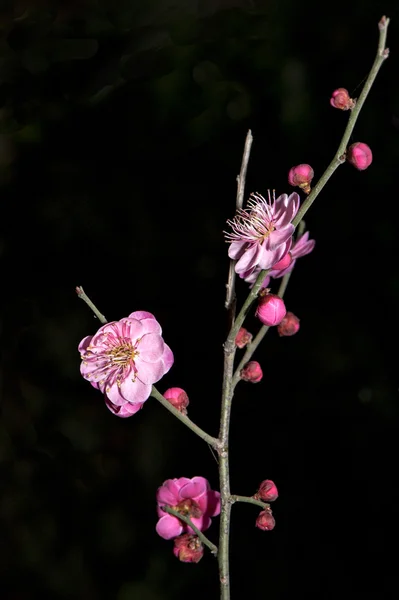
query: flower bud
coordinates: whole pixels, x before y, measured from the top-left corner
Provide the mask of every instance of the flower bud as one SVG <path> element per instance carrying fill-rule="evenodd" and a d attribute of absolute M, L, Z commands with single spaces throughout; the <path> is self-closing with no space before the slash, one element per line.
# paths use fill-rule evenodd
<path fill-rule="evenodd" d="M 288 268 L 292 261 L 292 257 L 290 252 L 287 252 L 287 253 L 281 260 L 276 263 L 272 266 L 273 271 L 281 271 L 287 268 Z"/>
<path fill-rule="evenodd" d="M 241 379 L 248 382 L 256 383 L 260 381 L 263 377 L 263 373 L 260 364 L 256 361 L 250 361 L 241 369 L 240 374 Z"/>
<path fill-rule="evenodd" d="M 311 166 L 307 164 L 301 164 L 291 168 L 288 175 L 288 181 L 290 185 L 299 187 L 307 194 L 309 194 L 311 189 L 310 184 L 314 176 L 314 172 Z"/>
<path fill-rule="evenodd" d="M 265 480 L 261 482 L 261 483 L 257 492 L 254 496 L 254 498 L 259 499 L 265 502 L 270 502 L 275 501 L 278 497 L 278 492 L 277 488 L 275 484 L 272 480 Z"/>
<path fill-rule="evenodd" d="M 269 326 L 275 326 L 280 323 L 286 314 L 286 308 L 282 299 L 277 295 L 269 293 L 260 297 L 257 309 L 255 314 L 264 325 Z"/>
<path fill-rule="evenodd" d="M 348 110 L 352 109 L 355 105 L 356 101 L 350 98 L 348 91 L 344 88 L 337 88 L 332 94 L 330 101 L 330 105 L 338 109 L 344 110 Z"/>
<path fill-rule="evenodd" d="M 351 164 L 358 170 L 364 170 L 369 167 L 373 159 L 372 152 L 369 146 L 364 143 L 358 142 L 351 145 L 347 150 L 346 156 L 346 160 Z"/>
<path fill-rule="evenodd" d="M 289 310 L 286 315 L 278 326 L 277 329 L 279 336 L 291 336 L 297 333 L 300 327 L 300 321 L 298 317 L 291 312 Z"/>
<path fill-rule="evenodd" d="M 256 527 L 264 531 L 269 531 L 275 528 L 275 520 L 272 514 L 272 512 L 270 508 L 269 508 L 260 512 L 256 520 Z"/>
<path fill-rule="evenodd" d="M 198 563 L 202 557 L 204 553 L 204 551 L 202 543 L 196 535 L 186 533 L 174 539 L 174 545 L 173 552 L 176 557 L 182 562 L 189 562 Z"/>
<path fill-rule="evenodd" d="M 235 342 L 236 346 L 241 349 L 245 347 L 246 345 L 252 341 L 252 334 L 245 329 L 246 328 L 241 327 L 236 337 Z"/>
<path fill-rule="evenodd" d="M 166 390 L 164 394 L 163 394 L 166 399 L 180 412 L 185 415 L 187 415 L 187 407 L 189 403 L 189 399 L 187 393 L 182 389 L 177 387 L 173 387 Z"/>

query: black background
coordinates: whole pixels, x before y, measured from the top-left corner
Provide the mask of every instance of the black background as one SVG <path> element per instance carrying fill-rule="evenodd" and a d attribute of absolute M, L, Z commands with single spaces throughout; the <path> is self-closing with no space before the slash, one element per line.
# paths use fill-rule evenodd
<path fill-rule="evenodd" d="M 2 598 L 17 600 L 36 598 L 137 599 L 218 598 L 217 562 L 208 552 L 197 566 L 179 563 L 172 554 L 172 544 L 156 536 L 155 491 L 166 478 L 202 475 L 217 489 L 217 465 L 209 449 L 152 398 L 132 419 L 117 419 L 106 409 L 102 397 L 79 375 L 78 341 L 97 330 L 98 323 L 73 289 L 80 284 L 110 321 L 120 319 L 135 310 L 153 311 L 175 356 L 174 366 L 157 387 L 183 386 L 190 398 L 189 417 L 214 436 L 218 430 L 224 340 L 227 332 L 224 299 L 228 260 L 222 232 L 234 212 L 236 182 L 247 128 L 254 136 L 245 196 L 252 191 L 290 193 L 286 174 L 292 165 L 308 161 L 319 177 L 334 155 L 349 115 L 329 107 L 332 90 L 347 86 L 353 98 L 359 95 L 377 50 L 379 18 L 385 13 L 392 18 L 387 40 L 392 54 L 382 67 L 350 141 L 364 141 L 373 149 L 374 161 L 363 173 L 346 164 L 339 168 L 305 218 L 316 247 L 312 254 L 299 260 L 286 295 L 287 307 L 301 318 L 301 331 L 293 338 L 280 338 L 272 330 L 256 354 L 265 374 L 260 384 L 239 384 L 234 402 L 231 426 L 231 491 L 251 496 L 262 479 L 273 478 L 281 494 L 274 506 L 276 530 L 264 533 L 254 528 L 257 510 L 249 505 L 234 505 L 231 544 L 232 596 L 268 598 L 395 598 L 398 586 L 394 547 L 397 522 L 398 391 L 396 338 L 399 285 L 397 229 L 398 99 L 398 12 L 395 2 L 328 3 L 325 7 L 289 1 L 127 2 L 25 2 L 5 4 L 0 15 L 0 148 L 3 272 L 3 391 L 0 427 Z M 248 288 L 239 280 L 237 287 L 241 303 Z M 246 327 L 255 333 L 258 324 L 251 316 Z M 217 518 L 208 535 L 217 541 Z"/>

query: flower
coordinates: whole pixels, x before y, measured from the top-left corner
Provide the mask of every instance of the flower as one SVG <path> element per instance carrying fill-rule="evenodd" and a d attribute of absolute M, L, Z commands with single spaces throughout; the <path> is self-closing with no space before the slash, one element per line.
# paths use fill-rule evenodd
<path fill-rule="evenodd" d="M 275 264 L 273 269 L 269 271 L 269 272 L 262 284 L 262 288 L 268 287 L 271 278 L 280 278 L 291 271 L 294 267 L 297 259 L 310 253 L 314 248 L 315 244 L 315 240 L 309 240 L 309 233 L 308 231 L 294 242 L 289 253 L 288 253 L 291 259 L 288 263 L 288 266 L 284 267 L 284 263 L 287 261 L 285 256 L 279 263 Z M 245 278 L 246 282 L 253 284 L 256 280 L 260 272 L 260 269 L 256 270 L 250 275 Z"/>
<path fill-rule="evenodd" d="M 249 331 L 242 327 L 241 326 L 235 340 L 235 344 L 238 348 L 242 349 L 243 348 L 249 343 L 252 341 L 252 335 Z"/>
<path fill-rule="evenodd" d="M 163 394 L 166 399 L 180 412 L 185 415 L 187 415 L 187 407 L 189 403 L 189 399 L 187 394 L 182 388 L 174 387 L 166 390 L 164 394 Z"/>
<path fill-rule="evenodd" d="M 286 314 L 286 308 L 283 300 L 277 295 L 268 293 L 260 297 L 257 309 L 255 315 L 265 326 L 275 326 L 280 323 Z"/>
<path fill-rule="evenodd" d="M 227 221 L 233 232 L 225 232 L 226 241 L 230 242 L 228 253 L 229 257 L 237 261 L 235 268 L 236 273 L 244 279 L 250 275 L 256 270 L 270 269 L 287 254 L 291 247 L 294 226 L 290 223 L 299 209 L 300 199 L 298 193 L 293 193 L 289 196 L 282 194 L 276 199 L 273 193 L 273 202 L 269 195 L 269 201 L 266 201 L 260 194 L 251 194 L 247 209 L 239 209 L 234 219 Z"/>
<path fill-rule="evenodd" d="M 174 545 L 173 552 L 176 557 L 182 562 L 189 562 L 198 563 L 202 557 L 204 553 L 203 545 L 199 538 L 195 535 L 190 534 L 186 533 L 174 539 Z"/>
<path fill-rule="evenodd" d="M 343 110 L 347 110 L 351 109 L 355 106 L 356 102 L 350 97 L 348 91 L 344 88 L 338 88 L 332 93 L 332 97 L 330 99 L 330 104 L 335 108 Z"/>
<path fill-rule="evenodd" d="M 309 194 L 311 189 L 310 184 L 314 176 L 314 172 L 311 166 L 307 164 L 301 164 L 291 168 L 288 175 L 288 181 L 290 185 L 299 187 L 307 194 Z"/>
<path fill-rule="evenodd" d="M 168 372 L 172 365 L 174 360 L 172 351 L 164 342 L 160 325 L 151 313 L 144 311 L 137 311 L 132 313 L 126 318 L 103 325 L 94 336 L 86 336 L 79 345 L 82 361 L 80 370 L 83 377 L 106 396 L 105 401 L 108 408 L 116 415 L 122 417 L 129 417 L 137 412 L 150 395 L 152 384 L 161 379 L 164 374 Z"/>
<path fill-rule="evenodd" d="M 292 312 L 288 311 L 283 319 L 277 328 L 278 333 L 280 337 L 285 336 L 291 336 L 295 334 L 299 331 L 300 327 L 300 321 L 298 317 Z"/>
<path fill-rule="evenodd" d="M 170 479 L 164 482 L 162 486 L 158 488 L 157 495 L 157 513 L 159 518 L 156 528 L 157 533 L 165 539 L 171 539 L 176 537 L 185 532 L 194 533 L 192 529 L 187 524 L 176 517 L 162 510 L 165 505 L 169 506 L 175 510 L 188 517 L 199 530 L 204 531 L 210 527 L 211 523 L 211 517 L 216 516 L 220 513 L 220 496 L 219 492 L 211 490 L 209 482 L 205 478 L 196 476 L 191 479 L 183 477 L 176 479 Z"/>
<path fill-rule="evenodd" d="M 358 142 L 353 144 L 347 149 L 347 153 L 346 158 L 349 163 L 353 165 L 356 169 L 360 170 L 364 170 L 369 167 L 373 159 L 372 152 L 369 146 L 364 143 Z"/>
<path fill-rule="evenodd" d="M 275 520 L 272 514 L 272 512 L 270 508 L 268 508 L 263 511 L 260 512 L 256 520 L 256 527 L 264 531 L 269 531 L 275 528 Z"/>
<path fill-rule="evenodd" d="M 256 383 L 260 381 L 263 377 L 263 373 L 259 362 L 255 361 L 250 361 L 241 369 L 240 374 L 241 379 L 248 382 Z"/>
<path fill-rule="evenodd" d="M 265 502 L 270 502 L 275 501 L 278 497 L 278 492 L 277 488 L 275 484 L 272 480 L 265 480 L 261 482 L 261 483 L 257 492 L 254 496 L 255 499 L 259 499 Z"/>

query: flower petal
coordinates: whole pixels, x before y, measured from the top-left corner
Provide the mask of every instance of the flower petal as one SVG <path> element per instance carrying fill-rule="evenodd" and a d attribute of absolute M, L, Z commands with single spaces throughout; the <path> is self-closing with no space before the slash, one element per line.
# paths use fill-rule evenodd
<path fill-rule="evenodd" d="M 183 531 L 183 527 L 180 521 L 175 517 L 171 515 L 167 514 L 159 519 L 156 526 L 156 531 L 162 538 L 167 539 L 172 539 L 180 535 Z"/>
<path fill-rule="evenodd" d="M 157 361 L 163 356 L 164 348 L 164 342 L 162 338 L 159 334 L 155 333 L 149 333 L 142 336 L 138 346 L 139 355 L 141 360 L 152 363 Z"/>

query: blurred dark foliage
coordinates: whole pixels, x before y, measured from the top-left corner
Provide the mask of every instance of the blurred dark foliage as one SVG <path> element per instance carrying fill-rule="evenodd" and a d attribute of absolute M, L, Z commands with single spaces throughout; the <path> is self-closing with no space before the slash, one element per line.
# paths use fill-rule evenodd
<path fill-rule="evenodd" d="M 398 412 L 397 311 L 399 296 L 396 174 L 399 159 L 398 4 L 356 1 L 321 5 L 272 0 L 94 1 L 2 1 L 0 12 L 0 169 L 2 204 L 3 313 L 2 399 L 0 429 L 1 597 L 8 600 L 63 598 L 142 600 L 219 597 L 215 560 L 208 553 L 197 566 L 182 564 L 173 557 L 171 544 L 155 536 L 155 489 L 168 477 L 204 475 L 217 487 L 217 468 L 211 452 L 151 398 L 140 413 L 127 421 L 110 415 L 100 395 L 79 377 L 78 341 L 99 325 L 74 292 L 80 284 L 110 320 L 140 309 L 152 311 L 163 325 L 164 337 L 175 353 L 175 366 L 159 385 L 160 392 L 173 384 L 185 388 L 190 396 L 189 416 L 214 435 L 217 431 L 226 317 L 223 306 L 228 263 L 221 230 L 234 211 L 235 184 L 247 128 L 252 128 L 254 139 L 246 192 L 287 191 L 288 167 L 301 162 L 310 162 L 318 177 L 332 158 L 348 116 L 329 107 L 331 90 L 345 85 L 356 98 L 376 53 L 379 20 L 384 11 L 392 20 L 387 40 L 392 54 L 380 72 L 352 139 L 369 143 L 375 162 L 362 174 L 345 165 L 340 168 L 305 219 L 317 245 L 313 254 L 300 260 L 287 291 L 287 307 L 301 318 L 301 331 L 296 337 L 279 339 L 273 330 L 257 355 L 266 377 L 257 385 L 243 384 L 237 389 L 231 429 L 232 490 L 250 496 L 263 478 L 275 479 L 281 494 L 275 505 L 276 529 L 270 534 L 255 530 L 255 510 L 245 505 L 234 506 L 232 530 L 232 596 L 279 598 L 396 598 L 399 582 L 394 557 L 397 497 Z M 238 282 L 239 298 L 243 300 L 247 287 Z M 250 318 L 248 328 L 255 332 L 256 321 Z M 216 541 L 216 526 L 208 534 Z"/>

